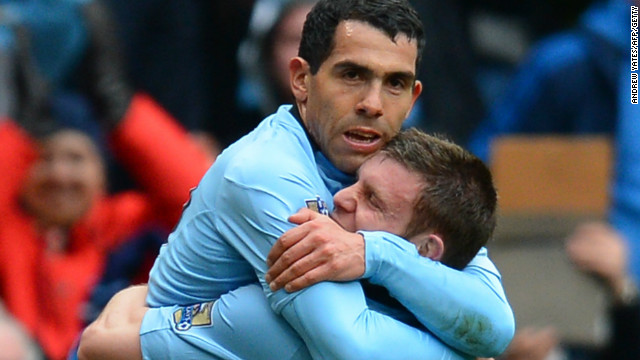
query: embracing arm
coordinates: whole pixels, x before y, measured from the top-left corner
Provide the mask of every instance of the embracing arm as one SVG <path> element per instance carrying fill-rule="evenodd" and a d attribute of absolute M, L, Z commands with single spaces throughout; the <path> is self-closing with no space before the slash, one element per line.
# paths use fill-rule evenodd
<path fill-rule="evenodd" d="M 405 240 L 384 232 L 363 232 L 366 240 L 366 271 L 364 276 L 371 282 L 383 286 L 409 310 L 416 316 L 418 320 L 444 342 L 457 349 L 478 356 L 494 356 L 502 353 L 511 340 L 515 330 L 514 316 L 503 289 L 498 271 L 489 259 L 486 249 L 482 249 L 465 269 L 459 271 L 419 255 L 414 246 Z"/>
<path fill-rule="evenodd" d="M 357 282 L 338 283 L 322 282 L 307 288 L 281 309 L 281 314 L 304 340 L 311 354 L 314 359 L 432 359 L 436 360 L 469 358 L 455 352 L 442 343 L 431 334 L 416 329 L 387 316 L 368 309 L 361 285 Z"/>
<path fill-rule="evenodd" d="M 234 210 L 220 213 L 221 218 L 217 227 L 234 225 L 234 228 L 225 228 L 224 232 L 234 237 L 232 241 L 237 250 L 252 264 L 273 310 L 284 317 L 302 338 L 314 358 L 387 359 L 393 358 L 402 359 L 424 358 L 429 359 L 458 359 L 463 358 L 441 343 L 431 335 L 411 327 L 392 318 L 368 309 L 361 285 L 356 282 L 346 283 L 323 282 L 297 293 L 288 293 L 283 290 L 275 292 L 270 291 L 264 279 L 267 253 L 280 234 L 294 226 L 286 220 L 293 210 L 282 198 L 274 197 L 275 192 L 265 191 L 270 187 L 269 180 L 263 177 L 261 187 L 250 187 L 230 181 L 225 182 L 220 190 L 233 201 Z M 291 185 L 288 181 L 287 200 L 297 204 L 315 196 L 311 189 Z"/>
<path fill-rule="evenodd" d="M 461 351 L 478 356 L 493 356 L 502 352 L 514 336 L 514 317 L 503 290 L 498 271 L 488 258 L 485 250 L 481 251 L 463 271 L 455 270 L 420 256 L 412 243 L 386 232 L 364 232 L 355 235 L 338 228 L 336 224 L 319 217 L 306 217 L 302 211 L 292 217 L 304 224 L 285 233 L 277 242 L 269 255 L 270 267 L 267 278 L 273 290 L 286 286 L 287 291 L 295 291 L 323 280 L 344 281 L 362 277 L 368 278 L 371 283 L 383 286 L 427 328 L 447 344 Z M 366 256 L 366 272 L 363 277 L 364 266 Z"/>

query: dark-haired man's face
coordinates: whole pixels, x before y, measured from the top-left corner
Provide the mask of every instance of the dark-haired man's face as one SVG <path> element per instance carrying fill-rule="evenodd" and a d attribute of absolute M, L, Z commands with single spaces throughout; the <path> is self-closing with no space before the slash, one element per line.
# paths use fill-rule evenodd
<path fill-rule="evenodd" d="M 311 75 L 305 60 L 293 60 L 291 68 L 294 84 L 294 93 L 299 104 L 303 120 L 314 139 L 333 164 L 346 173 L 354 173 L 365 160 L 384 146 L 400 129 L 403 122 L 409 114 L 422 88 L 420 83 L 415 80 L 415 66 L 417 54 L 417 43 L 400 33 L 394 41 L 383 32 L 363 22 L 348 20 L 340 23 L 336 29 L 334 49 L 315 75 Z M 302 74 L 297 83 L 304 84 L 296 89 L 296 78 Z"/>

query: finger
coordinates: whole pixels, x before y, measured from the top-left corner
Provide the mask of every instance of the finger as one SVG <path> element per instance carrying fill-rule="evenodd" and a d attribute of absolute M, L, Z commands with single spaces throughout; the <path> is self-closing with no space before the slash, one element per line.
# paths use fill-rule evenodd
<path fill-rule="evenodd" d="M 298 226 L 288 230 L 280 236 L 280 237 L 272 247 L 267 257 L 267 266 L 271 267 L 282 255 L 285 251 L 296 244 L 308 234 L 309 229 L 303 225 Z"/>
<path fill-rule="evenodd" d="M 278 257 L 273 260 L 265 276 L 266 282 L 271 282 L 281 276 L 282 273 L 306 256 L 313 250 L 313 246 L 306 243 L 308 242 L 297 242 L 289 248 L 283 250 Z"/>
<path fill-rule="evenodd" d="M 290 293 L 301 290 L 315 284 L 325 280 L 329 278 L 331 271 L 328 267 L 324 266 L 318 266 L 309 271 L 306 272 L 300 276 L 294 278 L 288 282 L 283 286 L 285 290 Z"/>
<path fill-rule="evenodd" d="M 282 288 L 289 282 L 303 275 L 310 270 L 317 266 L 317 257 L 309 256 L 313 249 L 303 245 L 291 248 L 284 253 L 269 270 L 265 276 L 265 279 L 268 283 L 273 292 Z"/>
<path fill-rule="evenodd" d="M 288 221 L 293 223 L 299 225 L 312 220 L 320 216 L 324 216 L 316 212 L 311 210 L 307 208 L 302 208 L 296 213 L 292 215 L 288 218 Z"/>

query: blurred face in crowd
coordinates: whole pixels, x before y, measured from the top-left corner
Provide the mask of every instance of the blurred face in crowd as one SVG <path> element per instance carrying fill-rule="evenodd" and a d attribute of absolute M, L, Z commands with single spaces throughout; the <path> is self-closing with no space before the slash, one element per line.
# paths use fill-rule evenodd
<path fill-rule="evenodd" d="M 71 130 L 61 130 L 40 141 L 40 156 L 31 169 L 22 194 L 24 203 L 27 208 L 37 219 L 41 225 L 50 226 L 69 226 L 84 216 L 93 204 L 97 197 L 103 193 L 105 188 L 105 171 L 102 159 L 99 152 L 90 137 L 80 132 Z"/>
<path fill-rule="evenodd" d="M 310 3 L 301 3 L 290 10 L 283 18 L 277 26 L 273 42 L 273 46 L 271 55 L 274 80 L 283 97 L 289 99 L 291 96 L 289 61 L 297 55 L 303 27 L 306 16 L 314 5 Z"/>
<path fill-rule="evenodd" d="M 417 53 L 417 43 L 403 34 L 398 34 L 394 40 L 381 31 L 362 21 L 348 20 L 339 23 L 334 36 L 334 47 L 328 58 L 321 64 L 316 74 L 311 74 L 307 61 L 298 57 L 291 60 L 292 86 L 299 107 L 301 116 L 312 137 L 335 166 L 344 172 L 353 174 L 366 159 L 376 152 L 398 132 L 422 90 L 421 83 L 415 80 L 415 68 Z"/>

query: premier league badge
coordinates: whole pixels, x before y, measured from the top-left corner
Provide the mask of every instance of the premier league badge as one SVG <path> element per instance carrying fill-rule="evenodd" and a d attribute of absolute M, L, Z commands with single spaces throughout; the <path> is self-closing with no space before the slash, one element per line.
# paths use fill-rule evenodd
<path fill-rule="evenodd" d="M 182 307 L 175 311 L 173 315 L 173 318 L 176 330 L 181 331 L 187 331 L 193 326 L 208 326 L 212 325 L 212 321 L 211 314 L 215 301 L 211 301 L 209 302 L 201 303 Z"/>
<path fill-rule="evenodd" d="M 329 215 L 329 210 L 324 200 L 321 199 L 320 196 L 316 196 L 316 198 L 314 199 L 305 200 L 306 205 L 308 209 L 312 210 L 319 213 L 323 215 Z"/>

